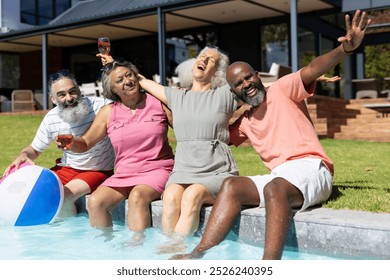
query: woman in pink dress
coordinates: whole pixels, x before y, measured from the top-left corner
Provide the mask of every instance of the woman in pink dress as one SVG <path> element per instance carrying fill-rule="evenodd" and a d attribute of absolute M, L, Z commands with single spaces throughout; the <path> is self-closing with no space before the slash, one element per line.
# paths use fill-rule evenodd
<path fill-rule="evenodd" d="M 134 65 L 125 61 L 114 61 L 105 65 L 103 69 L 102 80 L 105 97 L 115 101 L 102 108 L 96 117 L 88 131 L 81 137 L 74 138 L 71 145 L 70 150 L 79 153 L 87 151 L 108 134 L 115 151 L 115 174 L 102 183 L 89 198 L 87 207 L 91 225 L 100 228 L 112 227 L 112 219 L 110 211 L 124 200 L 128 198 L 128 226 L 132 231 L 140 232 L 151 225 L 150 203 L 160 198 L 173 166 L 173 153 L 168 141 L 167 135 L 170 112 L 162 103 L 151 95 L 141 92 L 139 83 L 137 79 L 138 71 Z"/>

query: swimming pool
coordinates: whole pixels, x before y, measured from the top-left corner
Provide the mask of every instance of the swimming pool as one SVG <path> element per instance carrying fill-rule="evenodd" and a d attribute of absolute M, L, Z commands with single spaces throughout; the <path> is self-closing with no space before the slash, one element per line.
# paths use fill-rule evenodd
<path fill-rule="evenodd" d="M 74 218 L 58 219 L 50 224 L 26 227 L 16 227 L 0 225 L 0 259 L 7 260 L 153 260 L 168 259 L 174 253 L 159 253 L 161 246 L 169 242 L 168 237 L 163 234 L 160 229 L 154 228 L 147 229 L 142 242 L 132 242 L 134 235 L 123 222 L 115 222 L 112 233 L 104 233 L 100 230 L 90 226 L 87 214 L 80 214 Z M 228 238 L 219 245 L 209 250 L 203 259 L 216 260 L 256 260 L 262 258 L 263 248 L 250 245 L 240 241 L 235 241 Z M 296 252 L 285 251 L 282 259 L 291 260 L 331 260 L 336 258 Z M 185 240 L 186 252 L 192 250 L 199 241 L 199 237 L 192 237 Z"/>

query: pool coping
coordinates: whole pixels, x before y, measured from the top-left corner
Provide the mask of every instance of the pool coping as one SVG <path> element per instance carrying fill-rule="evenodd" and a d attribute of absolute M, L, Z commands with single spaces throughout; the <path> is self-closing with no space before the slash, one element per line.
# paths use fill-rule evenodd
<path fill-rule="evenodd" d="M 306 253 L 316 254 L 345 259 L 355 259 L 372 260 L 379 259 L 390 260 L 390 213 L 376 213 L 363 211 L 345 210 L 336 210 L 322 207 L 318 207 L 295 213 L 291 223 L 289 234 L 286 243 L 286 249 Z M 243 210 L 238 218 L 232 231 L 234 236 L 238 237 L 242 240 L 256 246 L 263 246 L 265 233 L 265 209 L 257 207 Z M 162 205 L 162 201 L 158 200 L 151 203 L 152 217 L 152 223 L 154 227 L 161 228 Z M 112 213 L 114 220 L 127 221 L 127 201 L 120 204 Z M 203 207 L 201 213 L 201 220 L 198 232 L 202 235 L 212 207 Z M 85 210 L 85 201 L 83 201 L 80 206 Z"/>

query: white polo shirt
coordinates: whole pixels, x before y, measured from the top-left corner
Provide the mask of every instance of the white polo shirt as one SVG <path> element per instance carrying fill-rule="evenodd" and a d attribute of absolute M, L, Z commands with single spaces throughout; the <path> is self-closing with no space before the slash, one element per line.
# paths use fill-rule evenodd
<path fill-rule="evenodd" d="M 94 170 L 98 171 L 113 170 L 114 166 L 115 153 L 108 137 L 106 137 L 89 150 L 83 153 L 76 153 L 69 151 L 64 151 L 60 165 L 67 166 L 77 169 L 84 170 Z M 48 148 L 50 144 L 54 141 L 54 137 L 58 135 L 59 128 L 65 123 L 58 115 L 58 107 L 55 107 L 48 112 L 41 123 L 39 128 L 31 145 L 36 151 L 41 152 Z M 90 109 L 88 115 L 82 120 L 80 122 L 69 124 L 73 132 L 76 137 L 81 136 L 88 130 L 98 112 L 103 106 L 112 102 L 111 100 L 100 97 L 82 97 L 87 103 Z"/>

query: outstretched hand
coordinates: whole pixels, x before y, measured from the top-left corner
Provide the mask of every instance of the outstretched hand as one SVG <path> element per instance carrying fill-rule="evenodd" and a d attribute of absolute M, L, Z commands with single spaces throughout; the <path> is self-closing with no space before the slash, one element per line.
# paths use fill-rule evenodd
<path fill-rule="evenodd" d="M 366 31 L 371 22 L 371 19 L 367 19 L 367 15 L 366 12 L 362 12 L 358 9 L 355 13 L 351 23 L 350 16 L 347 14 L 345 17 L 346 28 L 347 34 L 344 36 L 338 38 L 338 42 L 342 43 L 342 46 L 345 52 L 352 52 L 359 47 L 365 35 L 365 31 Z"/>
<path fill-rule="evenodd" d="M 339 76 L 325 77 L 327 76 L 323 75 L 316 79 L 318 80 L 316 81 L 328 83 L 334 82 L 338 82 L 337 81 L 341 80 L 341 77 Z"/>

